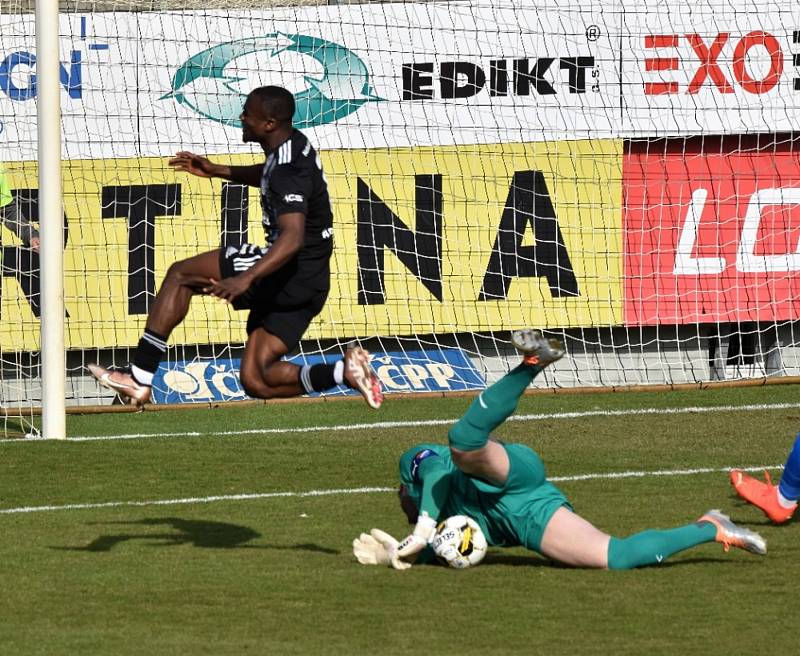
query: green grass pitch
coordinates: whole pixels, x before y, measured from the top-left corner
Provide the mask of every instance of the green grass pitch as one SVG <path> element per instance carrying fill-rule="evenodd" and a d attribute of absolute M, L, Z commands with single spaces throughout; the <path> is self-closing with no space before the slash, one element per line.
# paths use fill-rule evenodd
<path fill-rule="evenodd" d="M 124 440 L 0 441 L 0 652 L 5 656 L 39 654 L 277 654 L 548 654 L 669 654 L 794 653 L 797 648 L 792 623 L 800 571 L 800 528 L 796 522 L 778 528 L 734 497 L 723 468 L 781 465 L 800 426 L 800 404 L 796 386 L 688 392 L 533 396 L 523 398 L 517 413 L 547 415 L 541 419 L 508 422 L 496 433 L 502 440 L 527 442 L 542 455 L 551 477 L 576 477 L 558 483 L 582 515 L 614 535 L 684 524 L 717 506 L 768 538 L 769 554 L 762 558 L 711 543 L 676 556 L 660 567 L 626 572 L 581 571 L 558 567 L 525 549 L 491 550 L 483 565 L 463 572 L 423 565 L 404 572 L 357 565 L 351 553 L 351 540 L 360 532 L 376 525 L 402 538 L 407 530 L 394 493 L 399 453 L 418 441 L 446 440 L 446 423 L 462 414 L 471 399 L 404 399 L 391 396 L 378 413 L 355 401 L 72 417 L 67 426 L 72 437 L 145 435 Z M 628 414 L 625 410 L 683 408 L 670 414 Z M 686 411 L 690 407 L 715 407 L 711 412 Z M 396 425 L 364 427 L 375 422 L 400 422 Z M 568 412 L 585 414 L 576 417 L 550 416 Z M 619 478 L 601 475 L 639 471 Z"/>

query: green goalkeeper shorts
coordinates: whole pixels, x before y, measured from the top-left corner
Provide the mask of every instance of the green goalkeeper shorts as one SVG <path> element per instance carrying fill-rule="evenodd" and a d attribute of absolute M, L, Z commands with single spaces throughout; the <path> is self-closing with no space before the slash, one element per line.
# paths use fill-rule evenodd
<path fill-rule="evenodd" d="M 537 489 L 531 500 L 530 506 L 526 514 L 526 520 L 520 530 L 520 542 L 527 548 L 540 552 L 541 548 L 541 541 L 545 530 L 552 517 L 559 508 L 564 507 L 573 510 L 571 505 L 563 493 L 552 483 L 546 482 Z"/>
<path fill-rule="evenodd" d="M 504 536 L 494 544 L 519 544 L 539 552 L 544 531 L 555 512 L 562 506 L 572 510 L 570 503 L 562 492 L 547 480 L 544 465 L 540 457 L 528 446 L 520 444 L 504 444 L 510 463 L 509 476 L 504 486 L 499 488 L 479 479 L 472 479 L 473 484 L 486 501 L 480 505 L 488 510 L 485 514 L 487 524 L 492 527 L 499 527 L 500 531 L 492 531 L 492 535 Z M 464 514 L 470 514 L 471 508 L 464 508 Z"/>

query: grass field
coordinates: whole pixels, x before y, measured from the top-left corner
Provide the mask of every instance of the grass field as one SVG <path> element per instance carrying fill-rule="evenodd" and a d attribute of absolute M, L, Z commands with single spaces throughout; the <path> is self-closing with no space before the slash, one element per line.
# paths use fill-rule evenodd
<path fill-rule="evenodd" d="M 444 441 L 448 422 L 461 415 L 471 399 L 389 399 L 378 413 L 351 401 L 275 405 L 263 407 L 69 417 L 70 442 L 7 440 L 0 443 L 0 654 L 423 654 L 668 654 L 795 653 L 793 592 L 800 575 L 800 527 L 772 527 L 758 511 L 735 500 L 724 471 L 733 466 L 772 467 L 775 477 L 800 426 L 800 400 L 795 386 L 693 392 L 532 396 L 523 398 L 517 414 L 540 416 L 506 423 L 497 435 L 534 446 L 579 513 L 614 535 L 687 523 L 716 506 L 767 537 L 770 554 L 762 558 L 711 543 L 677 556 L 659 567 L 626 572 L 581 571 L 557 567 L 525 549 L 491 550 L 482 566 L 462 572 L 422 565 L 405 572 L 357 565 L 349 547 L 356 534 L 375 525 L 402 537 L 407 529 L 396 502 L 397 456 L 416 441 Z"/>

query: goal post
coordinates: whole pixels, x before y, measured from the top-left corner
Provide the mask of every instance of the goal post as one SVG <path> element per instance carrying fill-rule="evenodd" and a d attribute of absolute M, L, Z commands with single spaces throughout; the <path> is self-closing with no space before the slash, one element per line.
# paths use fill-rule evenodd
<path fill-rule="evenodd" d="M 59 0 L 36 0 L 36 41 L 38 176 L 41 247 L 41 349 L 42 413 L 41 436 L 46 439 L 64 439 L 66 435 L 65 415 L 66 369 L 64 331 L 65 310 L 64 295 L 64 246 L 63 227 L 61 219 L 63 202 L 61 176 L 61 100 L 59 42 Z"/>

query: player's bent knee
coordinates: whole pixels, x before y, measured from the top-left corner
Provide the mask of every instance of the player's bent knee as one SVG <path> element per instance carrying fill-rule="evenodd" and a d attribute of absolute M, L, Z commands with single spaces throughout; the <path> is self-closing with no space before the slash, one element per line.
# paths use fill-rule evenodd
<path fill-rule="evenodd" d="M 240 380 L 244 391 L 249 397 L 256 398 L 262 398 L 260 386 L 254 384 L 252 380 L 242 376 Z"/>
<path fill-rule="evenodd" d="M 456 448 L 451 445 L 450 448 L 451 458 L 454 464 L 462 471 L 466 473 L 475 473 L 481 471 L 485 463 L 485 456 L 484 449 L 472 450 L 467 451 Z"/>
<path fill-rule="evenodd" d="M 169 280 L 178 281 L 184 273 L 185 266 L 183 266 L 185 261 L 181 261 L 173 262 L 169 267 L 166 273 L 165 279 Z"/>
<path fill-rule="evenodd" d="M 454 425 L 448 433 L 448 439 L 452 461 L 462 472 L 469 474 L 482 474 L 487 464 L 486 446 L 488 442 L 488 436 L 485 432 L 476 430 L 462 419 Z"/>
<path fill-rule="evenodd" d="M 474 452 L 483 448 L 488 442 L 489 438 L 489 434 L 484 431 L 478 430 L 471 426 L 462 419 L 451 428 L 448 433 L 448 440 L 451 451 L 455 450 L 461 452 Z"/>
<path fill-rule="evenodd" d="M 263 370 L 254 365 L 243 365 L 240 374 L 240 381 L 245 392 L 249 396 L 253 398 L 266 399 L 278 398 L 287 396 L 277 387 L 270 384 L 269 380 L 265 379 Z"/>
<path fill-rule="evenodd" d="M 196 287 L 199 282 L 207 283 L 208 278 L 205 276 L 200 276 L 195 272 L 190 270 L 190 269 L 185 260 L 174 264 L 174 271 L 172 271 L 172 280 L 177 283 L 183 286 Z M 170 271 L 168 270 L 168 276 L 170 275 Z"/>
<path fill-rule="evenodd" d="M 175 262 L 168 269 L 162 284 L 162 286 L 191 286 L 188 283 L 190 282 L 191 278 L 182 266 L 181 266 L 182 262 Z"/>
<path fill-rule="evenodd" d="M 257 398 L 266 399 L 271 397 L 268 395 L 269 389 L 264 383 L 261 377 L 256 371 L 252 371 L 243 366 L 240 372 L 240 381 L 245 392 L 249 396 L 253 398 Z"/>

